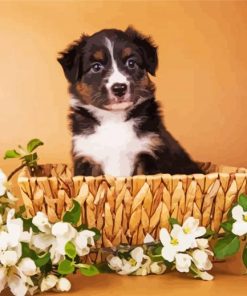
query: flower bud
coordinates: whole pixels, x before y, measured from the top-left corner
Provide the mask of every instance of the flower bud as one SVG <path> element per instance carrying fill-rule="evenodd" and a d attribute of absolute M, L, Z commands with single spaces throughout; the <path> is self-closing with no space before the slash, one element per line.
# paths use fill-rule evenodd
<path fill-rule="evenodd" d="M 36 274 L 37 273 L 37 269 L 35 263 L 32 259 L 28 258 L 23 258 L 19 264 L 18 265 L 21 271 L 27 276 L 32 276 Z"/>
<path fill-rule="evenodd" d="M 54 275 L 48 275 L 47 277 L 43 278 L 42 282 L 41 283 L 41 287 L 40 285 L 41 292 L 42 292 L 46 291 L 55 287 L 58 281 L 58 278 Z"/>
<path fill-rule="evenodd" d="M 60 278 L 57 283 L 56 286 L 57 290 L 60 291 L 69 291 L 71 289 L 71 285 L 70 281 L 66 278 Z"/>
<path fill-rule="evenodd" d="M 37 212 L 37 214 L 33 217 L 32 222 L 41 232 L 45 232 L 45 233 L 50 231 L 51 226 L 48 220 L 48 217 L 42 212 Z"/>
<path fill-rule="evenodd" d="M 0 254 L 0 262 L 1 262 L 3 266 L 12 266 L 16 265 L 16 264 L 18 260 L 18 256 L 16 252 L 14 251 L 6 251 Z"/>
<path fill-rule="evenodd" d="M 165 272 L 166 268 L 165 264 L 160 263 L 156 262 L 154 262 L 150 265 L 150 269 L 153 274 L 163 274 Z"/>

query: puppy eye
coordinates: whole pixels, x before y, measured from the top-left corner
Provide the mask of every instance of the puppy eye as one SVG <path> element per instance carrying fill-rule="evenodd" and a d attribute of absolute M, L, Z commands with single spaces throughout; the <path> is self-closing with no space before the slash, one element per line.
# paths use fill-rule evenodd
<path fill-rule="evenodd" d="M 103 69 L 103 65 L 101 63 L 97 62 L 98 63 L 94 63 L 91 67 L 91 70 L 95 73 L 99 72 Z"/>
<path fill-rule="evenodd" d="M 130 58 L 130 60 L 129 58 L 126 62 L 126 66 L 130 69 L 134 69 L 135 68 L 137 64 L 135 60 Z"/>

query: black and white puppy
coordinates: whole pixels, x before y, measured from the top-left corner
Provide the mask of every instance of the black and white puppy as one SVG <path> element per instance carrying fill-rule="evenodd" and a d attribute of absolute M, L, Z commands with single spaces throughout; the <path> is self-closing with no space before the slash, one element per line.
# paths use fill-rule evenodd
<path fill-rule="evenodd" d="M 154 75 L 158 64 L 157 49 L 148 36 L 147 38 L 130 27 L 125 31 L 110 29 L 100 31 L 91 36 L 84 35 L 64 52 L 58 60 L 62 66 L 66 77 L 70 84 L 69 89 L 71 96 L 71 109 L 70 116 L 73 139 L 72 151 L 74 162 L 74 175 L 88 175 L 95 176 L 103 174 L 117 176 L 128 176 L 140 174 L 155 174 L 160 173 L 181 174 L 202 173 L 197 165 L 189 156 L 167 130 L 162 122 L 159 106 L 154 97 L 155 88 L 148 75 Z"/>

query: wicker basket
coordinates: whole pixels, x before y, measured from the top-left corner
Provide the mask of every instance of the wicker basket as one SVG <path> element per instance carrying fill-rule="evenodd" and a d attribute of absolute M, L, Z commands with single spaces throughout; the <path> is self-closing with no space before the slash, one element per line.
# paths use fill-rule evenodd
<path fill-rule="evenodd" d="M 97 243 L 97 247 L 110 247 L 125 243 L 132 245 L 141 244 L 146 234 L 150 233 L 153 237 L 157 238 L 161 227 L 169 228 L 168 217 L 174 217 L 180 222 L 191 216 L 198 218 L 203 226 L 209 227 L 216 232 L 220 231 L 220 224 L 226 217 L 228 211 L 241 193 L 247 193 L 247 169 L 238 169 L 233 167 L 217 166 L 210 163 L 200 163 L 201 166 L 208 174 L 182 175 L 176 175 L 162 174 L 150 176 L 140 176 L 117 178 L 109 176 L 89 177 L 77 176 L 73 177 L 71 171 L 67 165 L 41 165 L 42 177 L 30 177 L 28 170 L 23 170 L 18 179 L 19 185 L 28 216 L 32 216 L 38 211 L 46 212 L 51 222 L 61 219 L 64 212 L 72 206 L 72 200 L 75 199 L 81 204 L 82 214 L 80 223 L 86 224 L 90 227 L 96 227 L 102 232 L 102 237 Z"/>

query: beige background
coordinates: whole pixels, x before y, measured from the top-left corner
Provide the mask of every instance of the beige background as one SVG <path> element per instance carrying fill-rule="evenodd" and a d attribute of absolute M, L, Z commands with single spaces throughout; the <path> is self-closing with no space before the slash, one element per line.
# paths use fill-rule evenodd
<path fill-rule="evenodd" d="M 148 1 L 144 2 L 118 1 L 82 1 L 0 2 L 0 119 L 1 135 L 0 156 L 7 149 L 23 143 L 33 137 L 38 137 L 46 143 L 40 150 L 41 162 L 70 162 L 70 137 L 67 119 L 68 104 L 67 83 L 60 67 L 56 61 L 57 53 L 63 49 L 83 32 L 90 34 L 100 29 L 113 27 L 124 29 L 131 24 L 144 33 L 152 35 L 159 48 L 160 65 L 155 80 L 157 87 L 157 97 L 164 107 L 167 126 L 174 136 L 179 140 L 196 160 L 210 160 L 214 162 L 247 167 L 247 139 L 246 135 L 247 125 L 247 38 L 247 2 L 185 1 Z M 8 171 L 16 166 L 15 160 L 3 161 L 1 156 L 0 166 Z"/>

